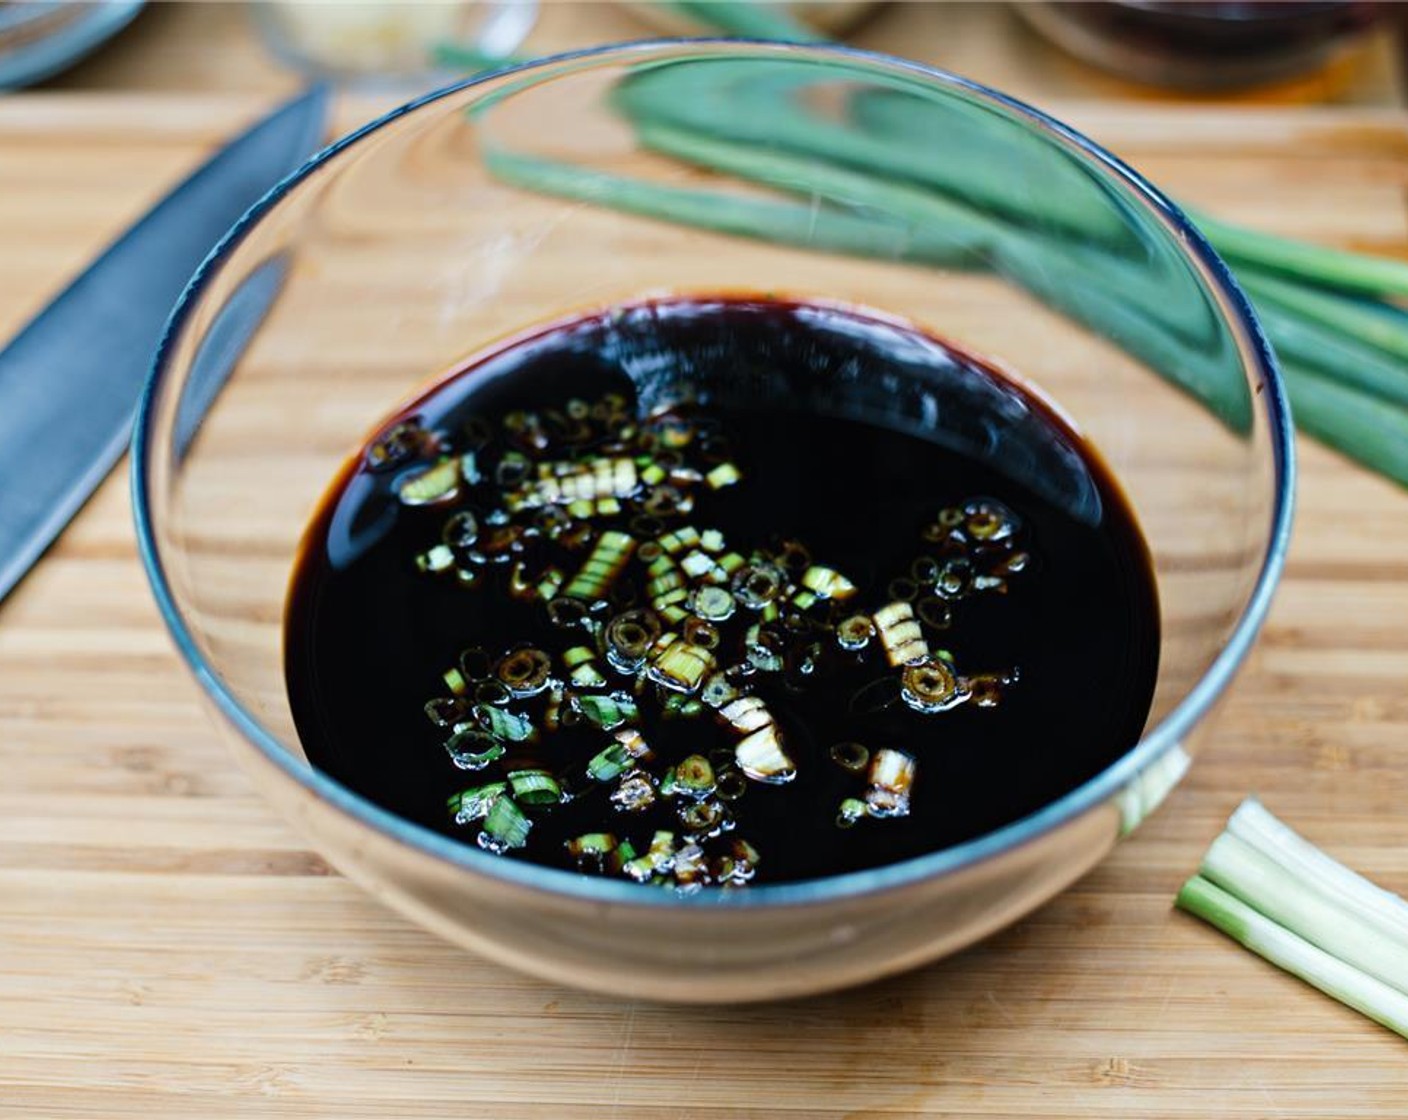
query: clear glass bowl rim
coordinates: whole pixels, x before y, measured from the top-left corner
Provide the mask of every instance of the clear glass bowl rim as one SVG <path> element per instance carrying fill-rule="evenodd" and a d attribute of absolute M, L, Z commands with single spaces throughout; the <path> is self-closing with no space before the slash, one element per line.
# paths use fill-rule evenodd
<path fill-rule="evenodd" d="M 334 141 L 274 186 L 236 222 L 200 265 L 170 315 L 138 407 L 132 443 L 132 500 L 140 555 L 162 617 L 186 665 L 224 717 L 273 765 L 317 798 L 364 825 L 416 851 L 490 879 L 589 902 L 673 908 L 750 908 L 822 903 L 900 887 L 949 874 L 1021 846 L 1109 800 L 1148 767 L 1177 746 L 1221 696 L 1246 657 L 1266 617 L 1284 565 L 1293 517 L 1295 474 L 1293 427 L 1284 385 L 1272 351 L 1245 296 L 1225 264 L 1176 204 L 1120 159 L 1080 133 L 1022 101 L 945 70 L 877 52 L 830 44 L 786 44 L 773 41 L 719 37 L 645 39 L 556 54 L 466 79 L 407 102 Z M 394 815 L 294 756 L 234 695 L 200 651 L 173 594 L 161 560 L 153 519 L 151 457 L 160 450 L 155 431 L 157 402 L 170 374 L 177 339 L 213 277 L 261 219 L 313 172 L 380 129 L 442 99 L 508 74 L 524 75 L 574 62 L 696 51 L 704 55 L 738 47 L 760 56 L 821 55 L 889 71 L 956 89 L 1003 110 L 1130 189 L 1152 215 L 1177 236 L 1187 256 L 1203 268 L 1230 311 L 1229 326 L 1242 333 L 1264 391 L 1254 395 L 1267 418 L 1273 474 L 1271 525 L 1255 584 L 1229 638 L 1196 684 L 1130 751 L 1090 780 L 1034 813 L 962 844 L 882 867 L 800 882 L 757 886 L 738 891 L 706 891 L 683 896 L 495 856 Z"/>

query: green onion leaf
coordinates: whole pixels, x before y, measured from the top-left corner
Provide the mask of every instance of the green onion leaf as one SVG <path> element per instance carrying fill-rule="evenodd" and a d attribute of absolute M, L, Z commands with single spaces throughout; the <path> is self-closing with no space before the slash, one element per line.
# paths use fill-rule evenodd
<path fill-rule="evenodd" d="M 1237 271 L 1237 279 L 1256 302 L 1259 312 L 1268 304 L 1278 306 L 1336 334 L 1340 338 L 1353 339 L 1376 348 L 1385 354 L 1408 360 L 1408 317 L 1396 308 L 1268 273 L 1252 266 L 1242 266 Z M 1407 376 L 1399 366 L 1401 376 Z"/>
<path fill-rule="evenodd" d="M 1293 363 L 1351 388 L 1371 394 L 1400 407 L 1408 406 L 1408 364 L 1362 342 L 1355 337 L 1324 326 L 1305 316 L 1288 310 L 1269 300 L 1262 299 L 1257 302 L 1258 315 L 1278 357 L 1284 363 Z"/>
<path fill-rule="evenodd" d="M 1408 263 L 1388 258 L 1353 253 L 1280 236 L 1224 222 L 1199 211 L 1189 211 L 1198 227 L 1219 252 L 1235 265 L 1246 264 L 1283 273 L 1291 277 L 1347 291 L 1373 295 L 1408 295 Z"/>
<path fill-rule="evenodd" d="M 1298 426 L 1311 436 L 1403 486 L 1408 487 L 1408 409 L 1399 408 L 1377 397 L 1357 391 L 1293 362 L 1283 362 L 1282 367 Z"/>

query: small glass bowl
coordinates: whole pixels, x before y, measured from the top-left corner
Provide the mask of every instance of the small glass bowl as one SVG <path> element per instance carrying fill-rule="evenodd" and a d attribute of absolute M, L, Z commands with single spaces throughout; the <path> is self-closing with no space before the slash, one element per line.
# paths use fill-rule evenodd
<path fill-rule="evenodd" d="M 1166 795 L 1206 736 L 1209 714 L 1248 652 L 1281 571 L 1292 509 L 1292 434 L 1279 375 L 1247 304 L 1224 266 L 1178 209 L 1122 162 L 1064 125 L 993 90 L 918 64 L 844 48 L 694 40 L 631 44 L 560 56 L 456 85 L 404 106 L 335 143 L 255 205 L 205 262 L 174 314 L 140 411 L 134 446 L 134 502 L 143 558 L 166 622 L 232 749 L 264 791 L 333 863 L 389 904 L 465 947 L 544 977 L 617 995 L 732 1002 L 796 995 L 854 984 L 946 955 L 1028 912 L 1089 869 Z M 377 421 L 433 374 L 519 330 L 576 310 L 659 293 L 742 289 L 864 304 L 914 320 L 974 351 L 998 356 L 1089 435 L 1124 485 L 1152 550 L 1161 596 L 1163 646 L 1154 705 L 1140 743 L 1106 770 L 1030 816 L 958 846 L 859 874 L 685 896 L 496 857 L 396 817 L 307 764 L 293 727 L 283 673 L 281 628 L 290 569 L 310 514 L 338 468 Z M 620 113 L 619 84 L 654 75 L 690 93 L 648 103 L 750 153 L 745 184 L 716 152 L 711 172 L 648 148 Z M 1060 750 L 1068 729 L 1053 727 L 1049 749 Z"/>

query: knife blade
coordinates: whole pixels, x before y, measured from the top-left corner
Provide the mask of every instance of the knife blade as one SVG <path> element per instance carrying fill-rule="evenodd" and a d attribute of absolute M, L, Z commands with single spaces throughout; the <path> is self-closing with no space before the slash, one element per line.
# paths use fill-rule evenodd
<path fill-rule="evenodd" d="M 328 91 L 319 85 L 296 97 L 231 141 L 148 211 L 19 332 L 0 354 L 0 602 L 39 558 L 114 466 L 126 447 L 136 405 L 169 312 L 204 257 L 226 231 L 267 190 L 311 155 L 321 140 L 327 116 Z"/>

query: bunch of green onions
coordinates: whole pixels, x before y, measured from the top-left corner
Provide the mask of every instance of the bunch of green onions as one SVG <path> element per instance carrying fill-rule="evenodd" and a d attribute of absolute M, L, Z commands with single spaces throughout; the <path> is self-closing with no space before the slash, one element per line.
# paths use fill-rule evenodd
<path fill-rule="evenodd" d="M 1292 831 L 1252 798 L 1238 808 L 1204 857 L 1198 874 L 1186 882 L 1177 898 L 1177 905 L 1211 924 L 1257 954 L 1404 1037 L 1408 1037 L 1408 902 L 1359 876 Z"/>
<path fill-rule="evenodd" d="M 1082 206 L 1090 189 L 1062 191 L 1060 179 L 1073 173 L 1069 164 L 1053 161 L 1044 193 L 1002 174 L 996 150 L 985 157 L 977 130 L 970 155 L 954 160 L 925 138 L 925 105 L 883 89 L 860 90 L 836 117 L 809 107 L 805 96 L 818 71 L 804 63 L 733 67 L 724 58 L 642 69 L 618 84 L 612 107 L 633 126 L 641 146 L 689 164 L 766 186 L 778 193 L 765 197 L 646 181 L 499 148 L 485 150 L 493 174 L 527 189 L 711 230 L 832 253 L 905 261 L 923 265 L 999 271 L 1052 307 L 1112 340 L 1201 401 L 1235 430 L 1247 430 L 1251 411 L 1244 387 L 1229 377 L 1225 355 L 1204 353 L 1189 331 L 1156 276 L 1119 241 L 1123 231 L 1107 207 Z M 1234 269 L 1278 355 L 1301 430 L 1408 487 L 1408 314 L 1393 301 L 1408 296 L 1408 263 L 1350 253 L 1254 231 L 1197 214 L 1197 226 Z M 776 6 L 721 2 L 671 6 L 722 32 L 796 41 L 819 38 Z M 477 70 L 486 60 L 446 46 L 439 60 Z"/>

